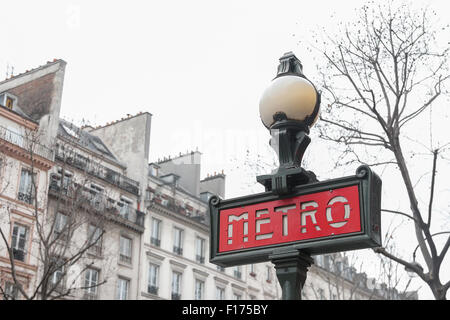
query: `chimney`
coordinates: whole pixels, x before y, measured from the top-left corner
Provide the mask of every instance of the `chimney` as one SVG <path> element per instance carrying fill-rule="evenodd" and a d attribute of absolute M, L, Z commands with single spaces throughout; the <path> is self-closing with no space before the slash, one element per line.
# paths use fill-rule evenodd
<path fill-rule="evenodd" d="M 218 173 L 214 172 L 214 175 L 212 175 L 208 174 L 206 178 L 200 181 L 200 193 L 204 193 L 207 192 L 220 196 L 221 198 L 225 198 L 225 175 L 222 169 L 222 173 Z"/>

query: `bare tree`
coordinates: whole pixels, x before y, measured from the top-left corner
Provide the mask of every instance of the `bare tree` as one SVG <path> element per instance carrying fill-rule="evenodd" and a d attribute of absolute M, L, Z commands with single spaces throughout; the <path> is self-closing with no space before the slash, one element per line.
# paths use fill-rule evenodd
<path fill-rule="evenodd" d="M 445 86 L 450 77 L 448 66 L 449 47 L 447 42 L 443 45 L 436 40 L 448 30 L 448 25 L 441 28 L 433 21 L 435 13 L 428 9 L 414 12 L 410 3 L 397 4 L 393 1 L 381 4 L 371 3 L 362 7 L 355 23 L 340 24 L 338 34 L 326 37 L 321 51 L 327 63 L 321 71 L 323 80 L 321 85 L 323 101 L 329 105 L 323 109 L 318 125 L 321 138 L 346 145 L 339 160 L 341 164 L 356 162 L 377 166 L 392 166 L 400 172 L 411 212 L 386 208 L 383 213 L 401 215 L 413 223 L 419 250 L 414 252 L 412 262 L 395 255 L 386 248 L 376 248 L 376 252 L 402 265 L 409 270 L 415 272 L 430 288 L 436 299 L 445 299 L 450 282 L 441 283 L 441 266 L 450 245 L 449 230 L 443 230 L 433 233 L 432 226 L 437 211 L 434 207 L 438 164 L 450 147 L 448 141 L 435 141 L 436 124 L 432 122 L 434 110 L 439 107 L 440 99 L 448 93 Z M 424 205 L 419 202 L 418 188 L 414 182 L 414 163 L 420 158 L 430 160 L 428 199 Z M 418 141 L 413 151 L 407 150 L 405 141 Z M 426 271 L 416 260 L 416 253 L 420 253 L 426 266 Z M 437 236 L 447 236 L 447 240 L 441 245 Z M 429 138 L 428 146 L 419 141 L 425 137 Z M 414 124 L 416 128 L 407 130 L 409 124 Z M 417 151 L 418 147 L 425 149 L 422 154 Z M 425 181 L 422 175 L 418 180 Z M 407 161 L 410 156 L 414 161 Z"/>
<path fill-rule="evenodd" d="M 87 174 L 80 175 L 76 181 L 66 178 L 64 161 L 59 174 L 52 174 L 50 180 L 50 189 L 39 192 L 35 174 L 40 170 L 35 165 L 35 161 L 38 156 L 42 156 L 42 151 L 53 152 L 40 144 L 40 134 L 36 131 L 26 130 L 25 136 L 21 138 L 21 147 L 27 150 L 29 158 L 31 177 L 31 184 L 24 196 L 33 207 L 34 229 L 33 242 L 38 249 L 28 253 L 35 254 L 38 262 L 38 268 L 35 281 L 36 284 L 31 292 L 24 287 L 20 277 L 16 261 L 18 252 L 11 244 L 3 228 L 5 224 L 0 225 L 0 234 L 9 256 L 10 270 L 14 288 L 25 300 L 40 299 L 44 300 L 71 297 L 80 290 L 101 286 L 106 280 L 87 285 L 83 282 L 79 283 L 79 279 L 87 268 L 91 267 L 98 256 L 106 221 L 104 199 L 95 198 L 87 189 L 90 180 Z M 16 295 L 12 295 L 0 284 L 0 295 L 5 299 L 14 299 Z M 11 226 L 12 205 L 5 205 L 3 215 L 9 215 L 9 223 Z M 67 153 L 59 153 L 63 157 L 71 157 L 70 150 L 66 148 Z M 94 251 L 93 255 L 86 256 Z"/>

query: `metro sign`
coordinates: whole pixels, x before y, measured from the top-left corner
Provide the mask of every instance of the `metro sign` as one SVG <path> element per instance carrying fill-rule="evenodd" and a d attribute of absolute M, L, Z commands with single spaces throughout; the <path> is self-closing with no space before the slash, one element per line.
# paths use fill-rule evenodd
<path fill-rule="evenodd" d="M 300 249 L 311 254 L 315 254 L 381 246 L 380 225 L 381 179 L 366 166 L 360 166 L 355 176 L 341 178 L 299 186 L 290 194 L 284 197 L 268 192 L 227 200 L 221 200 L 216 197 L 210 198 L 211 232 L 211 262 L 224 266 L 261 262 L 269 260 L 269 256 L 273 251 L 287 247 L 291 249 Z"/>

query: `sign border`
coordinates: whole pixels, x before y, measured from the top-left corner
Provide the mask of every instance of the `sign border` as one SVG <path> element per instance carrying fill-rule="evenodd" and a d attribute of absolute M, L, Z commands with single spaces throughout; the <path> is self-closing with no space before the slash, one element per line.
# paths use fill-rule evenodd
<path fill-rule="evenodd" d="M 216 196 L 211 197 L 209 201 L 210 223 L 210 262 L 225 267 L 259 262 L 270 261 L 269 256 L 280 250 L 284 251 L 301 250 L 312 255 L 381 246 L 381 179 L 366 165 L 361 165 L 356 171 L 356 175 L 322 181 L 295 187 L 290 194 L 280 196 L 269 191 L 252 195 L 223 200 Z M 359 190 L 361 231 L 349 234 L 343 234 L 311 239 L 300 240 L 286 243 L 242 249 L 225 252 L 219 252 L 219 216 L 221 210 L 242 206 L 271 201 L 351 186 L 356 184 Z"/>

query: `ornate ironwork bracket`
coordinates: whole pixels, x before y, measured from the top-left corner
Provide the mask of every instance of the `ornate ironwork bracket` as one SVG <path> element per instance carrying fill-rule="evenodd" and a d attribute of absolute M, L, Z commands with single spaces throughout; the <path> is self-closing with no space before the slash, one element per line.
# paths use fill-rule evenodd
<path fill-rule="evenodd" d="M 266 190 L 280 195 L 289 193 L 295 186 L 314 182 L 318 182 L 313 172 L 304 170 L 301 166 L 301 162 L 307 147 L 311 141 L 308 135 L 310 129 L 301 122 L 297 121 L 288 120 L 285 114 L 280 112 L 274 115 L 275 123 L 270 129 L 272 137 L 270 141 L 270 146 L 274 149 L 278 156 L 280 164 L 278 169 L 272 174 L 257 176 L 257 181 L 263 185 Z"/>

